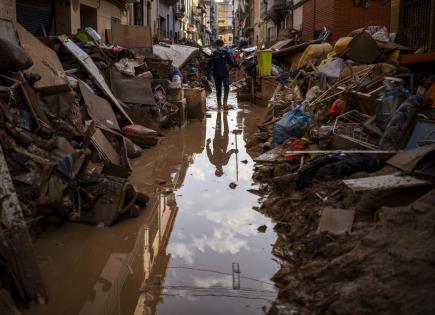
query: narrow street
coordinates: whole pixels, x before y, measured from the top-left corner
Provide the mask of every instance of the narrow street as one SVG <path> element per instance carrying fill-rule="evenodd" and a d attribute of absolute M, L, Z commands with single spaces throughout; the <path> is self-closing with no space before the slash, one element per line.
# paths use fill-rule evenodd
<path fill-rule="evenodd" d="M 435 0 L 42 0 L 0 0 L 0 315 L 270 315 L 353 314 L 434 315 L 435 307 Z"/>
<path fill-rule="evenodd" d="M 258 205 L 257 196 L 247 191 L 256 187 L 252 183 L 253 161 L 245 150 L 245 139 L 254 129 L 255 118 L 263 109 L 247 104 L 237 105 L 235 95 L 231 93 L 229 103 L 234 109 L 227 111 L 216 111 L 215 97 L 212 93 L 208 98 L 208 118 L 203 122 L 192 122 L 185 129 L 168 133 L 160 146 L 150 149 L 147 154 L 134 161 L 133 183 L 140 190 L 150 194 L 152 200 L 149 207 L 143 211 L 137 220 L 126 220 L 110 229 L 71 224 L 43 235 L 35 244 L 41 268 L 52 301 L 45 305 L 35 305 L 28 314 L 222 314 L 263 314 L 263 307 L 267 308 L 277 295 L 271 279 L 278 267 L 271 254 L 272 246 L 276 238 L 269 219 L 251 208 Z M 264 233 L 257 232 L 257 228 L 263 225 L 268 227 Z M 232 182 L 238 186 L 233 189 L 229 187 Z"/>

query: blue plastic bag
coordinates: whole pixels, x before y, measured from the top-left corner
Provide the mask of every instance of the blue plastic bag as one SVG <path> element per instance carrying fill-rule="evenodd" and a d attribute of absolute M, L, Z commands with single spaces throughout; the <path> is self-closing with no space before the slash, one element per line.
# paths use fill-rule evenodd
<path fill-rule="evenodd" d="M 272 137 L 273 139 L 273 144 L 281 144 L 291 137 L 297 138 L 301 138 L 307 131 L 310 127 L 312 122 L 311 115 L 307 112 L 300 108 L 298 108 L 286 113 L 279 121 L 275 124 Z"/>

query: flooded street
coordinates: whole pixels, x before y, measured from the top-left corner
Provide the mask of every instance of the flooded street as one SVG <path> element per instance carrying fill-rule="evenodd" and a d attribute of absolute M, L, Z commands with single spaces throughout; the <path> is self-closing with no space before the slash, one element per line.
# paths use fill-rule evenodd
<path fill-rule="evenodd" d="M 251 208 L 258 204 L 258 197 L 247 190 L 254 188 L 251 181 L 253 162 L 245 150 L 245 137 L 254 127 L 256 110 L 248 105 L 240 105 L 237 109 L 235 95 L 231 94 L 229 103 L 236 108 L 225 112 L 215 110 L 213 95 L 208 98 L 209 111 L 205 122 L 191 122 L 184 129 L 167 134 L 160 145 L 146 151 L 141 158 L 135 160 L 132 181 L 136 187 L 150 195 L 152 201 L 137 219 L 123 219 L 111 228 L 101 228 L 72 224 L 45 233 L 36 242 L 35 246 L 51 300 L 48 304 L 36 306 L 28 314 L 261 314 L 277 295 L 270 279 L 278 267 L 270 252 L 276 238 L 270 220 Z M 257 228 L 265 224 L 269 228 L 261 234 Z"/>

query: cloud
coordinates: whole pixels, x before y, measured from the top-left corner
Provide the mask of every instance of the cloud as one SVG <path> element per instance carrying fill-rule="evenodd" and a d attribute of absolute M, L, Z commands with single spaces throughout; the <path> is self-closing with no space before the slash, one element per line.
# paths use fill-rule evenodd
<path fill-rule="evenodd" d="M 220 287 L 231 287 L 232 285 L 232 276 L 230 275 L 222 275 L 220 276 L 213 276 L 193 277 L 193 282 L 195 286 L 203 288 Z"/>
<path fill-rule="evenodd" d="M 212 236 L 204 235 L 200 235 L 199 237 L 193 236 L 193 246 L 201 252 L 205 252 L 207 248 L 213 251 L 221 254 L 228 253 L 233 255 L 238 253 L 242 249 L 249 250 L 248 241 L 237 237 L 235 233 L 231 231 L 225 232 L 219 229 L 214 229 Z"/>
<path fill-rule="evenodd" d="M 183 259 L 186 263 L 192 265 L 194 262 L 194 254 L 192 250 L 184 243 L 170 243 L 168 246 L 168 250 L 172 255 L 175 258 L 179 258 Z"/>

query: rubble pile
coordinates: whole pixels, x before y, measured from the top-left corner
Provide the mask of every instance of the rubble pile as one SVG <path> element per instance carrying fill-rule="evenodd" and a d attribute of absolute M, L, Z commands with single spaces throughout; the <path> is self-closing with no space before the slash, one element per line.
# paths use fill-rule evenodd
<path fill-rule="evenodd" d="M 31 245 L 31 238 L 48 224 L 58 224 L 65 220 L 104 227 L 113 225 L 121 215 L 137 217 L 150 198 L 134 188 L 129 180 L 131 169 L 130 159 L 140 156 L 145 148 L 158 144 L 162 129 L 181 127 L 186 123 L 188 110 L 181 83 L 186 80 L 181 73 L 198 48 L 176 45 L 187 54 L 180 56 L 177 51 L 173 61 L 159 57 L 159 47 L 149 53 L 148 48 L 130 49 L 114 44 L 110 45 L 102 44 L 98 34 L 90 28 L 80 30 L 76 36 L 70 38 L 64 35 L 39 40 L 18 24 L 3 19 L 0 23 L 3 30 L 0 40 L 0 168 L 2 177 L 1 192 L 3 224 L 0 235 L 4 241 L 1 257 L 6 272 L 1 275 L 0 288 L 3 310 L 13 311 L 16 305 L 28 305 L 33 301 L 44 303 L 47 297 Z M 170 92 L 175 89 L 181 91 L 179 97 Z M 201 93 L 205 90 L 197 86 Z"/>
<path fill-rule="evenodd" d="M 274 76 L 277 86 L 268 102 L 267 112 L 257 131 L 246 144 L 257 164 L 253 178 L 260 183 L 257 193 L 262 195 L 262 206 L 257 210 L 270 216 L 277 222 L 275 229 L 279 236 L 272 252 L 281 259 L 281 268 L 274 278 L 280 294 L 268 313 L 277 314 L 350 313 L 354 314 L 379 313 L 429 314 L 435 311 L 432 269 L 433 270 L 435 197 L 434 193 L 435 163 L 435 118 L 433 54 L 424 54 L 427 58 L 389 40 L 380 27 L 371 27 L 355 32 L 337 41 L 334 46 L 312 43 L 295 45 L 272 52 L 274 64 L 279 64 L 284 71 Z M 257 71 L 250 80 L 259 80 Z"/>

